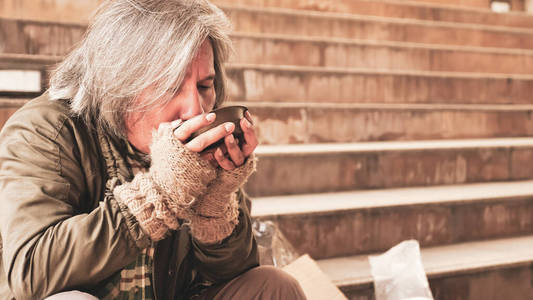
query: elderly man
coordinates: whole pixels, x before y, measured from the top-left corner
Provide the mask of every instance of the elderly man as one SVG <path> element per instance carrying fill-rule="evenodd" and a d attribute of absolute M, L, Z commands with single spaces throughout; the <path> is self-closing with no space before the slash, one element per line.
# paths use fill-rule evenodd
<path fill-rule="evenodd" d="M 191 139 L 192 133 L 212 123 L 217 117 L 211 110 L 221 105 L 226 96 L 223 66 L 231 47 L 228 35 L 230 25 L 224 14 L 209 2 L 200 0 L 113 0 L 104 3 L 99 9 L 84 39 L 58 67 L 51 78 L 51 87 L 44 95 L 28 103 L 10 118 L 0 134 L 0 233 L 3 241 L 0 295 L 2 299 L 92 299 L 96 296 L 101 299 L 305 299 L 298 283 L 286 273 L 271 267 L 258 267 L 257 247 L 251 231 L 250 216 L 241 187 L 255 168 L 254 152 L 257 142 L 250 114 L 239 122 L 245 136 L 243 142 L 234 139 L 234 123 L 225 123 Z M 224 144 L 207 153 L 205 148 L 223 138 Z"/>

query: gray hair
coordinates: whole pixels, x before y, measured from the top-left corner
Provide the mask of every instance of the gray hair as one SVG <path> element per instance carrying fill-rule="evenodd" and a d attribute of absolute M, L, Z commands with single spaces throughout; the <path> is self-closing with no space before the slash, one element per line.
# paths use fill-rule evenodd
<path fill-rule="evenodd" d="M 110 130 L 121 138 L 126 136 L 125 116 L 130 112 L 147 110 L 168 102 L 179 88 L 186 74 L 186 70 L 202 44 L 206 39 L 210 40 L 213 48 L 215 75 L 216 106 L 220 105 L 226 97 L 226 80 L 223 65 L 232 50 L 229 34 L 231 29 L 231 23 L 221 10 L 205 0 L 111 0 L 103 3 L 96 12 L 83 40 L 58 66 L 52 74 L 49 92 L 51 99 L 69 99 L 72 112 L 81 117 L 88 123 Z M 140 103 L 136 99 L 146 87 L 151 87 L 146 98 L 151 100 Z"/>

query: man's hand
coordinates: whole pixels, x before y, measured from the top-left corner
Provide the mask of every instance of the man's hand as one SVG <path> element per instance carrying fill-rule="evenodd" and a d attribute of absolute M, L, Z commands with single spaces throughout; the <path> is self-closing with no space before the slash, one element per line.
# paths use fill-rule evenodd
<path fill-rule="evenodd" d="M 235 128 L 233 123 L 227 122 L 207 131 L 195 138 L 187 142 L 192 133 L 208 125 L 214 121 L 216 117 L 215 113 L 203 114 L 195 117 L 189 120 L 182 122 L 178 120 L 171 123 L 172 127 L 177 127 L 173 134 L 190 150 L 194 152 L 200 153 L 201 157 L 209 161 L 213 164 L 221 167 L 226 170 L 233 170 L 242 165 L 245 161 L 256 149 L 258 142 L 253 126 L 253 122 L 250 113 L 247 111 L 244 118 L 240 119 L 240 125 L 244 134 L 244 140 L 239 147 L 239 142 L 232 134 Z M 213 150 L 204 151 L 204 149 L 222 139 L 224 139 L 224 144 Z"/>

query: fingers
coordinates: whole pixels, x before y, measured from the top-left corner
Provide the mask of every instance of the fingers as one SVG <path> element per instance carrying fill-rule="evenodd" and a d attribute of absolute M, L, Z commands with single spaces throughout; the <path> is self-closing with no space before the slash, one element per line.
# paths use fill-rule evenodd
<path fill-rule="evenodd" d="M 251 114 L 247 109 L 244 114 L 245 117 L 253 126 L 254 122 L 252 118 Z"/>
<path fill-rule="evenodd" d="M 250 113 L 246 112 L 245 118 L 241 119 L 240 123 L 244 136 L 244 140 L 242 146 L 242 150 L 239 146 L 239 142 L 232 134 L 225 137 L 225 147 L 219 147 L 215 152 L 215 159 L 222 168 L 228 170 L 232 170 L 244 164 L 245 159 L 253 153 L 258 144 L 257 137 L 253 128 L 253 125 Z"/>
<path fill-rule="evenodd" d="M 216 118 L 216 113 L 210 113 L 206 115 L 203 114 L 196 116 L 186 121 L 182 122 L 178 120 L 171 123 L 172 126 L 179 127 L 174 130 L 174 134 L 179 140 L 183 142 L 187 140 L 191 135 L 191 134 L 200 129 L 208 125 L 213 122 Z"/>
<path fill-rule="evenodd" d="M 247 110 L 246 114 L 246 118 L 241 119 L 240 124 L 244 134 L 244 139 L 242 147 L 242 152 L 245 158 L 251 155 L 257 147 L 258 143 L 257 137 L 253 128 L 253 125 L 251 121 L 251 117 L 249 112 Z"/>
<path fill-rule="evenodd" d="M 254 152 L 258 144 L 258 140 L 253 125 L 253 121 L 250 113 L 246 110 L 245 117 L 240 120 L 240 126 L 243 132 L 243 138 L 242 145 L 239 147 L 239 142 L 232 134 L 235 129 L 235 125 L 230 122 L 225 123 L 203 133 L 185 144 L 188 149 L 194 152 L 203 152 L 209 146 L 223 139 L 225 143 L 209 154 L 205 154 L 200 155 L 205 159 L 216 165 L 217 164 L 224 169 L 228 170 L 232 170 L 239 166 L 243 165 L 246 158 Z M 181 123 L 181 121 L 175 121 L 171 123 L 172 126 L 177 127 L 174 133 L 179 140 L 183 142 L 190 138 L 191 134 L 208 125 L 214 121 L 216 116 L 213 112 L 206 115 L 200 115 Z"/>
<path fill-rule="evenodd" d="M 240 166 L 244 163 L 245 157 L 238 144 L 238 140 L 236 140 L 232 134 L 228 135 L 225 139 L 225 144 L 230 158 L 235 166 Z"/>
<path fill-rule="evenodd" d="M 222 147 L 218 147 L 215 152 L 214 155 L 215 159 L 222 168 L 229 171 L 233 170 L 236 168 L 235 164 L 226 157 L 221 148 Z"/>
<path fill-rule="evenodd" d="M 233 132 L 235 128 L 234 124 L 230 122 L 227 122 L 209 130 L 205 132 L 193 139 L 185 145 L 188 149 L 194 152 L 200 152 L 210 145 L 217 142 Z"/>

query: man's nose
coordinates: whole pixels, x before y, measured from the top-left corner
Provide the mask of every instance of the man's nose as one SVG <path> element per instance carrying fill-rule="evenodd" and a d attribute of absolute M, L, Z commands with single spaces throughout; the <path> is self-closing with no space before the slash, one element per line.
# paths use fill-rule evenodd
<path fill-rule="evenodd" d="M 191 88 L 187 94 L 186 97 L 185 101 L 186 101 L 185 105 L 184 112 L 182 115 L 182 119 L 186 120 L 198 115 L 204 113 L 204 110 L 202 106 L 202 98 L 197 89 L 195 88 Z"/>

